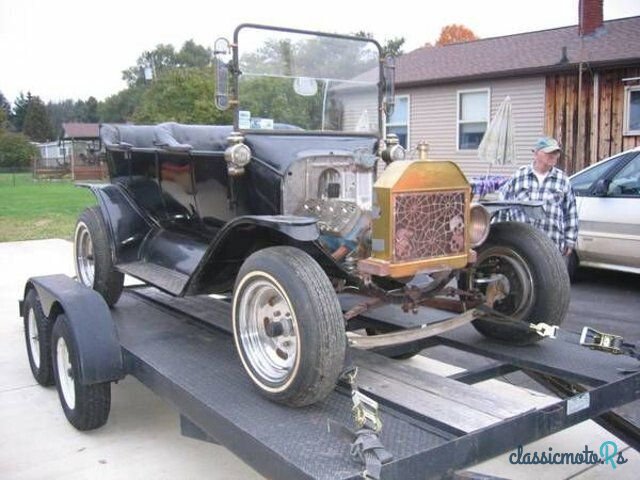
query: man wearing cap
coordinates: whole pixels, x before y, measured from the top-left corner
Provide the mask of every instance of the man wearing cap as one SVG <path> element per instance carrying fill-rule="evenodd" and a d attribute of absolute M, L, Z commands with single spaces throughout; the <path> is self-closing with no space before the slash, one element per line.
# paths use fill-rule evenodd
<path fill-rule="evenodd" d="M 578 232 L 578 218 L 575 197 L 568 176 L 556 166 L 562 150 L 556 139 L 544 137 L 538 140 L 533 148 L 534 156 L 533 162 L 529 165 L 520 167 L 510 180 L 501 188 L 500 195 L 503 200 L 518 200 L 543 201 L 544 219 L 534 219 L 529 217 L 520 209 L 513 209 L 499 219 L 526 222 L 546 232 L 558 247 L 561 253 L 568 258 L 576 245 Z"/>

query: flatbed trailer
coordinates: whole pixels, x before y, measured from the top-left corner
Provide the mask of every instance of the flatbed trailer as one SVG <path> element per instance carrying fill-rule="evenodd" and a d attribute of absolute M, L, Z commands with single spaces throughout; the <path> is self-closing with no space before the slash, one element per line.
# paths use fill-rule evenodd
<path fill-rule="evenodd" d="M 432 374 L 381 354 L 353 349 L 350 356 L 358 367 L 357 380 L 359 390 L 378 402 L 383 426 L 378 438 L 394 459 L 382 466 L 382 479 L 418 479 L 456 476 L 456 471 L 592 418 L 611 429 L 637 450 L 640 445 L 639 426 L 616 416 L 610 410 L 640 398 L 640 363 L 634 358 L 591 350 L 579 345 L 578 336 L 563 331 L 557 340 L 547 340 L 528 347 L 512 347 L 483 338 L 469 325 L 423 342 L 426 353 L 437 344 L 489 358 L 482 367 L 448 377 Z M 309 407 L 295 409 L 270 402 L 259 394 L 241 367 L 230 332 L 230 303 L 205 296 L 177 299 L 149 286 L 128 287 L 116 307 L 107 312 L 116 332 L 122 359 L 122 375 L 132 375 L 179 410 L 183 435 L 222 444 L 267 478 L 279 479 L 323 479 L 342 480 L 362 478 L 364 466 L 350 457 L 350 445 L 354 441 L 351 392 L 347 384 L 340 384 L 327 399 Z M 524 406 L 512 399 L 501 398 L 476 387 L 474 383 L 517 370 L 523 370 L 566 397 L 541 409 Z M 96 294 L 63 275 L 31 278 L 27 288 L 35 287 L 47 312 L 65 312 L 67 316 L 82 316 L 84 298 Z M 98 313 L 84 310 L 87 320 Z M 83 342 L 85 333 L 78 333 L 77 342 Z M 93 335 L 88 342 L 101 341 Z"/>

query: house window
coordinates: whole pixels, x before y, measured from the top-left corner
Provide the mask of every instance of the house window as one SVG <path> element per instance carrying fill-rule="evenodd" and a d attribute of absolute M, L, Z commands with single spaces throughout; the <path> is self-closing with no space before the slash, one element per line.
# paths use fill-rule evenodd
<path fill-rule="evenodd" d="M 477 150 L 480 143 L 487 128 L 489 117 L 489 89 L 483 89 L 479 90 L 468 90 L 458 91 L 458 105 L 457 126 L 458 136 L 457 140 L 458 144 L 458 150 Z"/>
<path fill-rule="evenodd" d="M 387 129 L 386 127 L 387 134 L 392 133 L 397 135 L 400 143 L 407 150 L 409 143 L 408 133 L 409 121 L 409 96 L 395 96 L 395 104 L 394 111 L 391 116 L 387 119 Z"/>
<path fill-rule="evenodd" d="M 640 85 L 635 86 L 629 86 L 625 87 L 625 101 L 624 124 L 624 135 L 640 135 Z"/>

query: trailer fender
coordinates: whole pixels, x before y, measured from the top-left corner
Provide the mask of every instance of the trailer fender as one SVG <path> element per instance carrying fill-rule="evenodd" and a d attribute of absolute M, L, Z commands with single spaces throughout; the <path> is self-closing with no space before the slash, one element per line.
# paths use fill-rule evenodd
<path fill-rule="evenodd" d="M 124 378 L 123 362 L 120 344 L 115 326 L 108 307 L 101 295 L 93 290 L 83 286 L 66 275 L 51 275 L 30 278 L 25 288 L 25 296 L 31 288 L 35 289 L 38 295 L 45 315 L 53 321 L 63 312 L 67 317 L 72 335 L 79 353 L 79 361 L 80 383 L 84 385 L 114 381 Z M 23 302 L 20 302 L 21 315 L 24 316 Z"/>

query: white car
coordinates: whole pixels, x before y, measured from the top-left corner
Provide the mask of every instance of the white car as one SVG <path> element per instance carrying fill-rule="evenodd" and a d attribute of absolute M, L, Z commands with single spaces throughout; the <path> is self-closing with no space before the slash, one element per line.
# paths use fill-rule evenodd
<path fill-rule="evenodd" d="M 640 273 L 640 146 L 601 161 L 577 173 L 570 177 L 577 201 L 579 218 L 579 232 L 577 249 L 570 263 L 570 272 L 574 272 L 578 265 L 636 273 Z"/>

